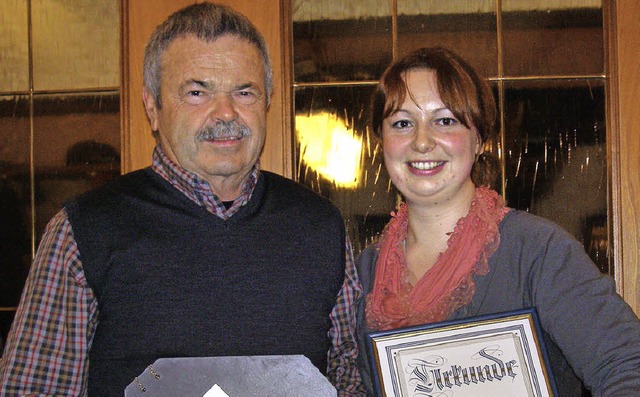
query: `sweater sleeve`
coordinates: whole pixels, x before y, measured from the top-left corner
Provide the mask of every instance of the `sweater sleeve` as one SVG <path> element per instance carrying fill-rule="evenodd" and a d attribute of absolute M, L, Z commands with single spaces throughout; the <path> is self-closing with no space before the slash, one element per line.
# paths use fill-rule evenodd
<path fill-rule="evenodd" d="M 611 277 L 602 274 L 589 258 L 581 244 L 562 229 L 553 225 L 543 225 L 540 232 L 528 233 L 528 240 L 521 252 L 522 256 L 529 256 L 531 264 L 528 282 L 532 300 L 538 311 L 542 326 L 560 349 L 576 374 L 591 391 L 594 396 L 640 396 L 640 322 L 633 311 L 616 292 L 614 282 Z"/>

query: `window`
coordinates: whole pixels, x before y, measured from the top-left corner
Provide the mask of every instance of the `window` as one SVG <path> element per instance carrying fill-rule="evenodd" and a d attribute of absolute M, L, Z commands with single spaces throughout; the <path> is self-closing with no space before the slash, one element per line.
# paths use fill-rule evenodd
<path fill-rule="evenodd" d="M 3 60 L 0 64 L 0 234 L 0 334 L 4 341 L 8 332 L 33 255 L 46 224 L 68 198 L 104 182 L 120 173 L 120 117 L 119 0 L 103 0 L 88 2 L 81 0 L 3 0 L 0 4 L 0 50 Z"/>
<path fill-rule="evenodd" d="M 298 180 L 329 198 L 342 209 L 356 254 L 376 238 L 399 200 L 382 165 L 380 149 L 367 126 L 369 98 L 377 79 L 391 60 L 418 47 L 441 45 L 460 53 L 485 76 L 493 87 L 500 112 L 500 138 L 488 148 L 502 160 L 503 173 L 497 189 L 503 193 L 509 206 L 541 215 L 558 223 L 580 240 L 603 272 L 612 273 L 608 239 L 607 197 L 609 178 L 607 172 L 605 102 L 605 47 L 603 35 L 603 9 L 601 0 L 562 1 L 548 2 L 544 1 L 492 0 L 430 2 L 415 0 L 369 0 L 360 2 L 293 0 L 293 30 L 295 141 L 295 175 Z"/>

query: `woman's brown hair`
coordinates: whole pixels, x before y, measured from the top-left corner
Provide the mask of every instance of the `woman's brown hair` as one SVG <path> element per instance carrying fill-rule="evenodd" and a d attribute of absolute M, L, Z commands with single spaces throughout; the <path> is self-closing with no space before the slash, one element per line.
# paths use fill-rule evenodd
<path fill-rule="evenodd" d="M 404 102 L 406 95 L 410 94 L 404 78 L 408 70 L 423 69 L 432 70 L 435 74 L 438 93 L 445 106 L 468 128 L 476 127 L 483 144 L 494 138 L 497 112 L 494 96 L 486 81 L 462 58 L 450 50 L 440 47 L 424 47 L 407 54 L 390 65 L 384 72 L 372 98 L 371 115 L 372 130 L 378 138 L 382 138 L 382 122 L 388 117 Z M 484 152 L 478 159 L 472 171 L 472 179 L 477 186 L 492 185 L 499 167 L 497 159 Z"/>

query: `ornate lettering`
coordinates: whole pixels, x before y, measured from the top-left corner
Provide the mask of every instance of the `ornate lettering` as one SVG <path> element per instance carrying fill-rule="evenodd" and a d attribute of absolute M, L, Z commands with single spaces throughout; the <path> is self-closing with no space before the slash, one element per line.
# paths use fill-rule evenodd
<path fill-rule="evenodd" d="M 506 377 L 515 378 L 518 374 L 514 371 L 518 367 L 516 359 L 505 362 L 500 358 L 503 353 L 498 346 L 486 346 L 471 357 L 477 360 L 486 360 L 486 363 L 474 366 L 464 367 L 454 364 L 445 368 L 446 358 L 439 356 L 432 356 L 425 359 L 411 359 L 406 370 L 409 375 L 409 383 L 413 389 L 415 395 L 430 397 L 444 391 L 479 383 L 492 382 L 500 382 Z"/>

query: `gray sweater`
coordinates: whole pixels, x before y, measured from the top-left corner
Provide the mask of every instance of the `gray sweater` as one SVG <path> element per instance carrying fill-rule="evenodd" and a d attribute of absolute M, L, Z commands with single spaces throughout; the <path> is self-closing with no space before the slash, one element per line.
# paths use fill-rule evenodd
<path fill-rule="evenodd" d="M 561 397 L 581 395 L 580 379 L 594 396 L 640 396 L 640 322 L 634 312 L 615 291 L 615 284 L 611 277 L 601 274 L 585 252 L 582 244 L 554 223 L 521 211 L 511 210 L 500 224 L 500 246 L 489 260 L 489 273 L 484 276 L 475 276 L 476 292 L 471 302 L 453 313 L 450 320 L 535 307 L 539 316 L 553 374 Z M 357 257 L 356 263 L 366 296 L 372 289 L 378 250 L 376 244 L 367 248 Z M 366 386 L 372 391 L 369 363 L 364 340 L 365 333 L 369 331 L 364 321 L 364 296 L 358 303 L 358 318 L 359 366 Z"/>

